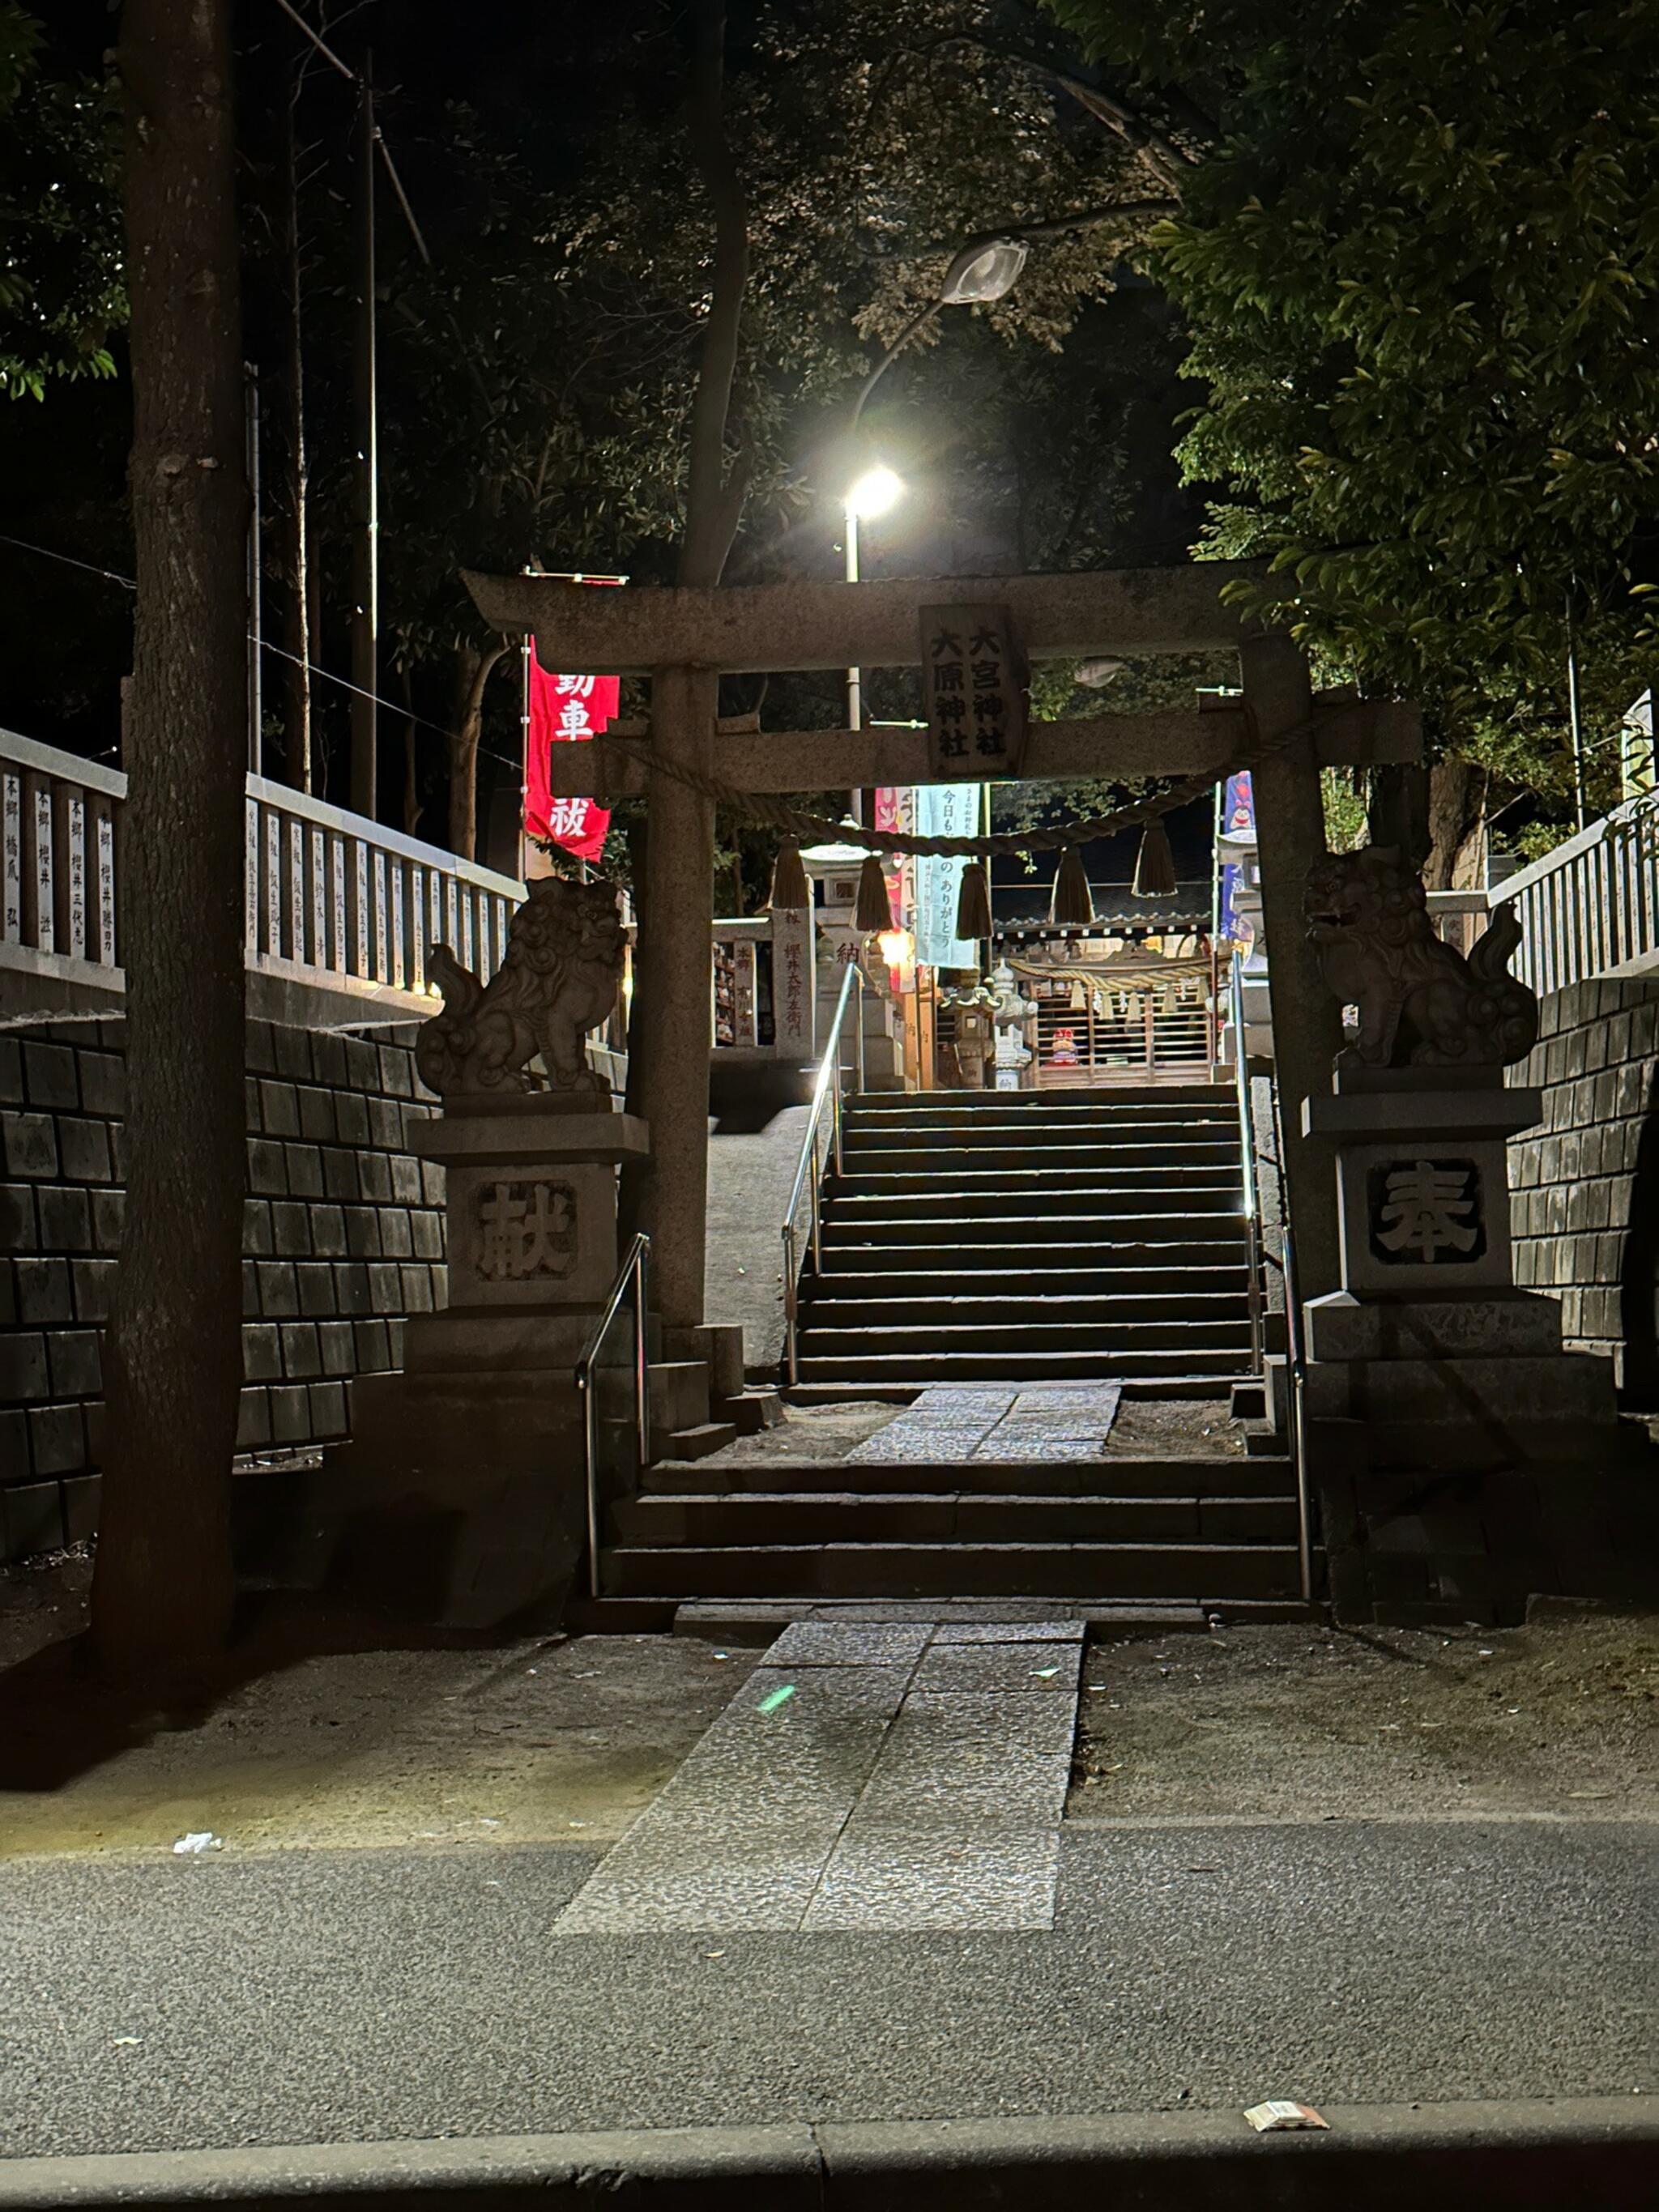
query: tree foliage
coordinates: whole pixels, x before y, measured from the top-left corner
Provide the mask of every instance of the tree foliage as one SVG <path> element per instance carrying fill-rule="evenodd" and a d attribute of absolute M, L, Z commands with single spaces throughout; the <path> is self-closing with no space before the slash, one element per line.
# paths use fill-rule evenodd
<path fill-rule="evenodd" d="M 1659 14 L 1643 0 L 1561 7 L 1553 0 L 1048 0 L 1054 13 L 1152 101 L 1178 100 L 1171 126 L 1203 155 L 1185 185 L 1182 213 L 1153 233 L 1152 262 L 1192 328 L 1191 368 L 1209 387 L 1181 451 L 1188 476 L 1216 488 L 1209 538 L 1216 553 L 1267 555 L 1299 633 L 1343 670 L 1422 696 L 1446 738 L 1498 758 L 1553 692 L 1552 755 L 1559 757 L 1565 608 L 1572 597 L 1588 662 L 1619 665 L 1612 689 L 1630 696 L 1647 642 L 1640 602 L 1631 594 L 1659 507 Z"/>
<path fill-rule="evenodd" d="M 118 128 L 111 87 L 52 67 L 39 23 L 12 0 L 0 0 L 0 398 L 42 398 L 52 380 L 114 375 L 110 332 L 125 319 L 125 298 L 115 185 L 118 157 Z"/>

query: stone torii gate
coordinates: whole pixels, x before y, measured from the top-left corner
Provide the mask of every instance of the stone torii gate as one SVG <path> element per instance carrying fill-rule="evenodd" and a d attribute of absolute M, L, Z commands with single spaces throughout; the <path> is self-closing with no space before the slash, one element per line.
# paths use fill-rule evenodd
<path fill-rule="evenodd" d="M 1303 894 L 1309 869 L 1325 850 L 1319 768 L 1416 761 L 1420 756 L 1419 718 L 1409 706 L 1312 696 L 1306 661 L 1291 638 L 1247 624 L 1221 596 L 1229 582 L 1260 572 L 1245 564 L 1197 563 L 1176 568 L 704 589 L 662 587 L 598 593 L 550 577 L 465 575 L 483 618 L 505 633 L 531 633 L 549 670 L 651 677 L 650 737 L 559 748 L 551 778 L 556 794 L 614 797 L 645 793 L 650 806 L 630 1048 L 641 1056 L 639 1109 L 650 1127 L 653 1156 L 641 1222 L 653 1235 L 653 1278 L 664 1323 L 683 1332 L 704 1324 L 714 802 L 657 768 L 658 761 L 759 793 L 929 782 L 928 732 L 871 730 L 726 735 L 717 723 L 720 675 L 916 665 L 924 608 L 997 606 L 1027 659 L 1158 655 L 1229 648 L 1239 653 L 1243 702 L 1033 725 L 1017 774 L 1023 778 L 1223 775 L 1250 743 L 1269 749 L 1255 766 L 1264 921 L 1279 1082 L 1293 1102 L 1327 1087 L 1340 1022 L 1304 933 Z M 1339 1266 L 1328 1170 L 1291 1125 L 1285 1166 L 1304 1298 L 1335 1289 Z M 974 780 L 1012 780 L 1000 763 Z"/>

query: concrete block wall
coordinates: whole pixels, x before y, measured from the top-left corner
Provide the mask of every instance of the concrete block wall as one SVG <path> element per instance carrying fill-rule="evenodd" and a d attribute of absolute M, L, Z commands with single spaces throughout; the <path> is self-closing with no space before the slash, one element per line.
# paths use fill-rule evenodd
<path fill-rule="evenodd" d="M 447 1295 L 441 1169 L 413 1159 L 404 1147 L 407 1126 L 436 1109 L 414 1075 L 411 1025 L 362 1037 L 252 1024 L 246 1040 L 248 1181 L 243 1221 L 242 1328 L 245 1376 L 238 1441 L 242 1451 L 288 1450 L 349 1433 L 350 1378 L 400 1366 L 404 1316 L 441 1306 Z M 66 1024 L 0 1034 L 0 1560 L 88 1534 L 95 1512 L 101 1329 L 108 1313 L 123 1222 L 125 1069 L 119 1021 Z"/>
<path fill-rule="evenodd" d="M 1566 1348 L 1597 1352 L 1613 1359 L 1619 1382 L 1629 1380 L 1624 1289 L 1633 1206 L 1659 1200 L 1659 1190 L 1637 1200 L 1637 1176 L 1644 1133 L 1656 1106 L 1655 1078 L 1659 1059 L 1659 983 L 1588 982 L 1551 995 L 1541 1002 L 1540 1040 L 1528 1061 L 1510 1071 L 1512 1081 L 1539 1085 L 1544 1091 L 1545 1118 L 1540 1127 L 1513 1140 L 1509 1153 L 1516 1284 L 1559 1299 Z"/>

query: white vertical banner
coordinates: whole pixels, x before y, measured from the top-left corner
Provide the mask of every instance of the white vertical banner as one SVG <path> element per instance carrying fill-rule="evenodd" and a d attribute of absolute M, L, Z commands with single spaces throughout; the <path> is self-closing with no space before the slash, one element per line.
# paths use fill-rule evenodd
<path fill-rule="evenodd" d="M 979 951 L 975 942 L 957 938 L 956 920 L 962 878 L 968 863 L 964 858 L 917 854 L 915 863 L 916 959 L 937 969 L 976 968 Z M 920 786 L 916 792 L 916 831 L 920 836 L 973 837 L 980 835 L 982 787 L 977 783 Z"/>

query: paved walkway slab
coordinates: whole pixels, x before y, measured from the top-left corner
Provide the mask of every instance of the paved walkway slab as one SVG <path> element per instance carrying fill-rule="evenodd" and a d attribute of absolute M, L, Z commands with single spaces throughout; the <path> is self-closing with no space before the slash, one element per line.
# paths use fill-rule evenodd
<path fill-rule="evenodd" d="M 556 1920 L 556 1934 L 1038 1929 L 1053 1927 L 1061 1820 L 1071 1763 L 1085 1627 L 1079 1620 L 941 1625 L 800 1621 L 789 1626 L 671 1781 Z"/>
<path fill-rule="evenodd" d="M 1015 1463 L 1087 1460 L 1103 1449 L 1121 1401 L 1121 1385 L 1102 1382 L 1078 1384 L 936 1387 L 927 1389 L 894 1420 L 847 1454 L 846 1465 L 998 1461 Z"/>

